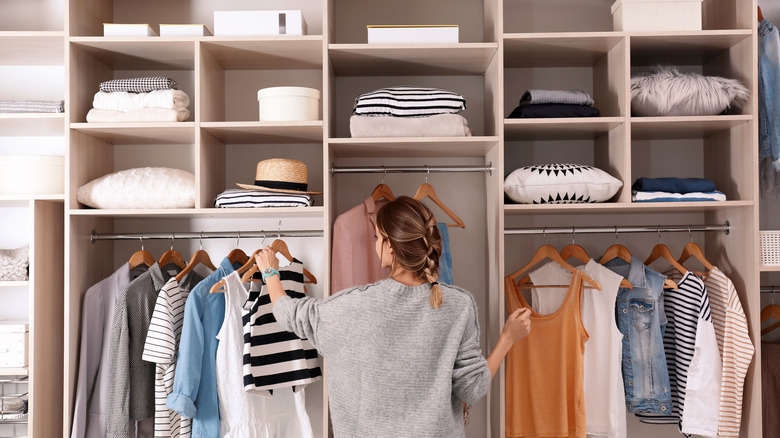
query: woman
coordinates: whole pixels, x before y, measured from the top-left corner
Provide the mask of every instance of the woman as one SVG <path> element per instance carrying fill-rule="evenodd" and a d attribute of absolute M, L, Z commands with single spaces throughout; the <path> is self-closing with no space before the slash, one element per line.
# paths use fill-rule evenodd
<path fill-rule="evenodd" d="M 473 403 L 485 395 L 504 358 L 514 343 L 528 335 L 530 328 L 529 309 L 519 309 L 510 315 L 496 345 L 486 360 L 480 353 L 477 305 L 470 293 L 455 286 L 441 285 L 436 282 L 441 241 L 434 216 L 426 206 L 411 198 L 403 196 L 381 208 L 377 213 L 376 248 L 382 267 L 391 267 L 391 276 L 373 284 L 346 289 L 324 300 L 314 298 L 292 299 L 285 294 L 278 273 L 278 259 L 268 246 L 256 256 L 256 262 L 263 274 L 274 308 L 274 316 L 282 327 L 310 341 L 327 360 L 329 400 L 335 437 L 464 437 L 462 402 Z"/>

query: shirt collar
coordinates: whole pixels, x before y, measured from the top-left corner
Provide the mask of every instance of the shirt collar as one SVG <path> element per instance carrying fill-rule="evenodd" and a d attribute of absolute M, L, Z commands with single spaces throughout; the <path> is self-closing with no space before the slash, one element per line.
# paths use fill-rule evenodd
<path fill-rule="evenodd" d="M 229 274 L 234 271 L 233 265 L 231 263 L 228 257 L 225 257 L 220 263 L 220 264 L 217 271 L 219 271 L 221 277 L 227 276 Z"/>
<path fill-rule="evenodd" d="M 646 267 L 637 257 L 631 257 L 629 272 L 626 278 L 634 287 L 649 288 L 646 277 Z M 624 266 L 629 265 L 629 263 L 617 256 L 616 258 L 606 263 L 605 266 Z"/>

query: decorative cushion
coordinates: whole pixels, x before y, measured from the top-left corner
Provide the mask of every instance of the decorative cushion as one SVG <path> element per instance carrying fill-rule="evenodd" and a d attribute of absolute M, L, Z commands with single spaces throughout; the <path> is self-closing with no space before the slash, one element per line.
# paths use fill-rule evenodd
<path fill-rule="evenodd" d="M 14 249 L 0 249 L 0 281 L 23 281 L 28 280 L 29 246 L 26 245 L 22 247 Z"/>
<path fill-rule="evenodd" d="M 655 71 L 636 75 L 631 78 L 631 110 L 633 115 L 642 116 L 681 116 L 718 115 L 731 106 L 741 107 L 748 101 L 749 92 L 739 81 L 716 76 L 705 76 L 695 73 L 680 73 L 674 66 L 658 66 Z"/>
<path fill-rule="evenodd" d="M 195 206 L 195 179 L 192 173 L 179 169 L 146 167 L 125 170 L 106 175 L 90 182 L 80 187 L 77 192 L 77 201 L 94 208 L 117 209 L 149 209 L 172 208 L 191 208 Z"/>
<path fill-rule="evenodd" d="M 592 166 L 576 164 L 542 164 L 519 168 L 512 172 L 506 177 L 504 185 L 505 192 L 514 202 L 530 204 L 542 204 L 551 203 L 556 204 L 589 203 L 603 202 L 609 200 L 622 187 L 623 183 L 602 170 Z"/>

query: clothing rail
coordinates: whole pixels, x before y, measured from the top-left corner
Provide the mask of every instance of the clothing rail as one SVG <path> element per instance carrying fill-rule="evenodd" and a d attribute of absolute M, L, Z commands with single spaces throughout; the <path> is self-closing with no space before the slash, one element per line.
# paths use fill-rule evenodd
<path fill-rule="evenodd" d="M 508 235 L 569 234 L 576 235 L 580 234 L 625 233 L 645 233 L 678 232 L 711 231 L 715 231 L 724 232 L 727 236 L 730 231 L 730 225 L 727 220 L 723 225 L 695 225 L 679 226 L 675 225 L 669 226 L 665 225 L 651 226 L 610 226 L 590 227 L 586 226 L 582 227 L 555 227 L 533 228 L 525 228 L 505 229 L 503 234 Z"/>
<path fill-rule="evenodd" d="M 492 175 L 493 168 L 492 162 L 487 165 L 461 165 L 439 166 L 430 166 L 426 165 L 420 166 L 345 166 L 341 167 L 332 165 L 331 170 L 332 175 L 339 173 L 437 173 L 460 172 L 486 172 Z"/>
<path fill-rule="evenodd" d="M 237 231 L 195 232 L 165 233 L 161 232 L 155 233 L 128 233 L 106 234 L 97 233 L 93 229 L 90 239 L 93 244 L 99 240 L 169 240 L 192 239 L 224 239 L 231 238 L 235 239 L 248 238 L 260 238 L 303 237 L 322 237 L 324 234 L 322 230 L 283 230 Z"/>
<path fill-rule="evenodd" d="M 763 294 L 771 294 L 780 293 L 780 286 L 761 286 L 760 289 L 760 293 Z"/>

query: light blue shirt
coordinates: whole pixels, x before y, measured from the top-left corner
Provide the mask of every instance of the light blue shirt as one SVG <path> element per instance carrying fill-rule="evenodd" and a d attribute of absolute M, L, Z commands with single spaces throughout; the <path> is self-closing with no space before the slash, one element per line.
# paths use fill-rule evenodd
<path fill-rule="evenodd" d="M 217 270 L 200 282 L 190 293 L 186 301 L 183 325 L 174 382 L 173 391 L 167 398 L 167 407 L 180 413 L 183 417 L 193 418 L 192 431 L 192 438 L 218 438 L 220 434 L 216 373 L 216 352 L 218 344 L 216 337 L 223 322 L 225 311 L 225 298 L 223 293 L 208 293 L 211 287 L 235 269 L 226 257 L 220 264 Z"/>

